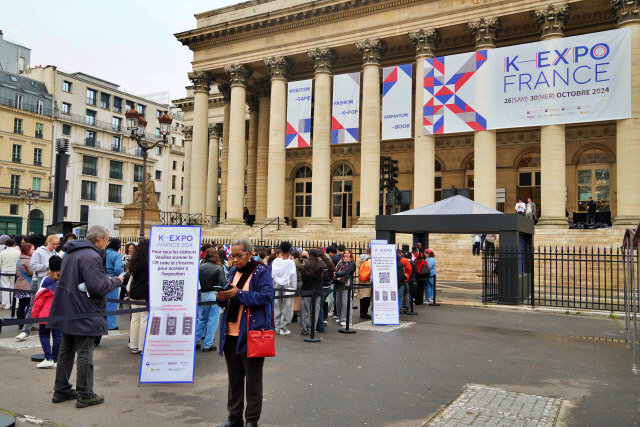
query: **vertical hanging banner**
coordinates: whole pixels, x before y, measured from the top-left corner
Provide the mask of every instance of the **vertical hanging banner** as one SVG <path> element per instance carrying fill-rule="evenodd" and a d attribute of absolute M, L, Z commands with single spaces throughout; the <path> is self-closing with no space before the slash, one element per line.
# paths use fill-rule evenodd
<path fill-rule="evenodd" d="M 151 232 L 149 254 L 149 314 L 139 377 L 139 383 L 194 383 L 195 342 L 195 336 L 199 271 L 199 257 L 201 228 L 193 226 L 151 226 Z"/>
<path fill-rule="evenodd" d="M 412 64 L 407 64 L 391 67 L 384 67 L 383 72 L 382 122 L 382 140 L 387 140 L 405 138 L 411 138 L 412 134 L 411 130 L 412 116 L 411 112 L 412 108 Z"/>
<path fill-rule="evenodd" d="M 425 59 L 423 121 L 423 134 L 437 134 L 574 123 L 622 119 L 631 117 L 631 28 L 622 28 L 613 30 L 448 56 Z"/>
<path fill-rule="evenodd" d="M 335 75 L 333 79 L 332 129 L 331 144 L 359 142 L 360 85 L 360 72 L 346 74 Z"/>
<path fill-rule="evenodd" d="M 443 57 L 428 58 L 424 59 L 423 127 L 424 135 L 487 130 L 486 108 L 479 108 L 478 103 L 486 104 L 486 100 L 476 96 L 476 90 L 489 83 L 490 77 L 487 72 L 489 67 L 483 67 L 487 61 L 487 50 Z"/>
<path fill-rule="evenodd" d="M 397 325 L 400 323 L 399 314 L 397 267 L 397 258 L 395 245 L 391 244 L 374 244 L 372 243 L 370 247 L 371 251 L 371 257 L 373 292 L 373 325 Z"/>
<path fill-rule="evenodd" d="M 286 148 L 298 148 L 310 146 L 311 130 L 311 115 L 312 79 L 297 81 L 288 83 L 287 114 L 286 141 Z"/>

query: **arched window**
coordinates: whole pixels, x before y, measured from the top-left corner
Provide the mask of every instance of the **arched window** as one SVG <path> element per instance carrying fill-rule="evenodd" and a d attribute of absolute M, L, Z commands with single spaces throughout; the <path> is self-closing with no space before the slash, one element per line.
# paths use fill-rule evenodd
<path fill-rule="evenodd" d="M 434 201 L 436 202 L 442 200 L 442 165 L 436 158 L 435 163 L 435 176 Z"/>
<path fill-rule="evenodd" d="M 350 227 L 352 212 L 353 171 L 349 165 L 341 164 L 335 170 L 332 179 L 332 215 L 334 219 L 338 219 L 342 227 L 345 228 Z"/>
<path fill-rule="evenodd" d="M 312 184 L 311 180 L 312 176 L 312 169 L 306 166 L 303 166 L 296 171 L 294 185 L 294 215 L 296 218 L 311 217 L 312 190 Z"/>
<path fill-rule="evenodd" d="M 589 197 L 592 197 L 596 202 L 598 211 L 610 211 L 610 168 L 611 158 L 607 153 L 599 149 L 588 149 L 581 153 L 578 159 L 576 184 L 578 196 L 578 211 L 586 211 L 586 205 Z"/>
<path fill-rule="evenodd" d="M 469 189 L 470 193 L 470 199 L 474 201 L 474 160 L 472 157 L 467 163 L 465 167 L 465 187 Z"/>
<path fill-rule="evenodd" d="M 531 198 L 537 205 L 538 216 L 542 210 L 540 189 L 541 183 L 541 158 L 539 153 L 529 153 L 522 157 L 518 164 L 518 175 L 517 198 L 521 199 L 526 203 L 528 198 Z"/>

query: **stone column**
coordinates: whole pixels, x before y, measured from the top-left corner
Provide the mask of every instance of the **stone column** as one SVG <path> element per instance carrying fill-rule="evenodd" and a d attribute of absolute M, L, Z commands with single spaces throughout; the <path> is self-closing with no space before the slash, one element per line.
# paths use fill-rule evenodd
<path fill-rule="evenodd" d="M 257 165 L 258 122 L 259 120 L 259 100 L 257 96 L 252 95 L 247 98 L 247 104 L 249 108 L 249 131 L 247 153 L 247 191 L 245 203 L 246 206 L 249 210 L 250 214 L 255 215 L 256 203 L 256 187 Z"/>
<path fill-rule="evenodd" d="M 541 126 L 541 140 L 540 144 L 541 162 L 541 198 L 540 203 L 541 207 L 538 225 L 542 227 L 559 227 L 566 228 L 567 224 L 566 213 L 566 157 L 565 124 Z M 549 40 L 564 37 L 565 25 L 569 15 L 569 7 L 566 3 L 553 5 L 535 11 L 537 23 L 541 31 L 541 40 Z"/>
<path fill-rule="evenodd" d="M 222 147 L 220 173 L 221 186 L 220 191 L 220 217 L 219 221 L 222 223 L 226 219 L 227 205 L 227 180 L 228 164 L 229 142 L 230 112 L 230 97 L 231 89 L 229 84 L 221 84 L 217 86 L 219 91 L 223 96 L 223 122 Z"/>
<path fill-rule="evenodd" d="M 208 129 L 209 143 L 208 157 L 207 178 L 206 207 L 206 215 L 211 216 L 217 216 L 218 198 L 218 178 L 219 156 L 219 141 L 220 135 L 218 132 L 221 127 L 211 124 Z"/>
<path fill-rule="evenodd" d="M 225 224 L 232 225 L 244 224 L 243 218 L 244 196 L 244 177 L 246 148 L 245 131 L 246 91 L 247 80 L 253 72 L 243 64 L 235 64 L 224 68 L 229 77 L 231 89 L 229 133 L 228 167 L 227 176 L 227 216 Z"/>
<path fill-rule="evenodd" d="M 632 118 L 617 120 L 616 141 L 617 187 L 617 213 L 614 226 L 619 227 L 637 227 L 640 222 L 640 104 L 640 0 L 612 0 L 612 8 L 616 15 L 619 28 L 628 27 L 632 30 L 631 51 L 631 82 Z"/>
<path fill-rule="evenodd" d="M 331 192 L 331 98 L 332 94 L 331 75 L 331 70 L 336 58 L 335 52 L 328 48 L 316 48 L 308 52 L 309 57 L 313 60 L 315 71 L 314 106 L 314 132 L 312 144 L 312 215 L 308 225 L 317 226 L 327 226 L 331 224 L 330 210 Z"/>
<path fill-rule="evenodd" d="M 255 207 L 256 223 L 264 223 L 267 213 L 267 197 L 269 193 L 267 188 L 268 176 L 269 140 L 270 110 L 270 96 L 271 84 L 269 78 L 259 79 L 257 83 L 259 94 L 258 136 L 257 145 L 256 190 L 256 202 Z"/>
<path fill-rule="evenodd" d="M 207 72 L 201 71 L 196 71 L 188 74 L 189 78 L 193 83 L 194 93 L 193 134 L 191 158 L 191 172 L 189 192 L 190 194 L 190 202 L 189 209 L 191 214 L 205 214 L 206 208 L 207 173 L 208 145 L 208 103 L 210 86 L 214 79 Z"/>
<path fill-rule="evenodd" d="M 193 126 L 185 126 L 182 131 L 184 136 L 185 155 L 184 158 L 184 169 L 183 174 L 184 180 L 181 184 L 183 201 L 181 208 L 181 212 L 186 213 L 190 213 L 191 175 L 192 142 Z"/>
<path fill-rule="evenodd" d="M 474 201 L 482 204 L 492 209 L 496 209 L 496 173 L 497 169 L 496 148 L 496 130 L 487 130 L 474 132 Z M 495 49 L 495 41 L 501 28 L 499 19 L 495 17 L 482 18 L 469 22 L 468 26 L 475 40 L 475 50 Z M 488 85 L 480 86 L 480 89 L 484 88 L 489 91 Z"/>
<path fill-rule="evenodd" d="M 381 126 L 381 102 L 380 87 L 381 83 L 380 68 L 380 58 L 384 55 L 385 49 L 383 41 L 378 39 L 367 39 L 355 45 L 363 57 L 363 70 L 361 124 L 361 162 L 360 185 L 360 216 L 357 226 L 369 228 L 375 226 L 375 216 L 379 214 L 380 150 Z"/>
<path fill-rule="evenodd" d="M 284 223 L 284 212 L 286 165 L 285 148 L 287 85 L 287 73 L 291 63 L 287 58 L 281 56 L 268 58 L 265 63 L 270 70 L 271 80 L 270 114 L 269 135 L 268 175 L 267 184 L 269 195 L 267 199 L 267 215 L 266 222 L 280 217 L 280 224 Z"/>
<path fill-rule="evenodd" d="M 435 50 L 439 37 L 435 29 L 420 30 L 408 34 L 416 50 L 416 74 L 415 97 L 414 138 L 415 143 L 414 152 L 414 208 L 434 203 L 435 179 L 435 136 L 431 134 L 425 135 L 423 131 L 424 83 L 424 59 L 435 56 Z"/>

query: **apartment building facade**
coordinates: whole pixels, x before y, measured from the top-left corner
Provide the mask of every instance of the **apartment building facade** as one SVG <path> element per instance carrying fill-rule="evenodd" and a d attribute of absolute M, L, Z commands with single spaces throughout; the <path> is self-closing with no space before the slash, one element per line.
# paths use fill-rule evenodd
<path fill-rule="evenodd" d="M 53 96 L 42 82 L 11 73 L 0 71 L 0 234 L 17 234 L 30 232 L 37 233 L 43 232 L 44 226 L 50 222 L 52 201 L 51 182 L 51 159 L 53 135 Z"/>
<path fill-rule="evenodd" d="M 67 170 L 65 200 L 65 220 L 76 221 L 88 221 L 90 206 L 100 206 L 118 209 L 132 202 L 134 194 L 143 178 L 142 152 L 135 141 L 127 135 L 125 112 L 133 108 L 148 121 L 146 139 L 153 141 L 160 139 L 158 117 L 170 107 L 121 90 L 118 85 L 84 73 L 70 73 L 59 70 L 53 66 L 26 69 L 25 74 L 45 83 L 54 96 L 55 104 L 55 114 L 54 139 L 65 138 L 70 141 L 69 164 Z M 160 145 L 148 153 L 147 171 L 154 182 L 161 211 L 179 210 L 184 152 L 184 140 L 179 112 L 173 112 L 174 120 L 168 146 Z"/>

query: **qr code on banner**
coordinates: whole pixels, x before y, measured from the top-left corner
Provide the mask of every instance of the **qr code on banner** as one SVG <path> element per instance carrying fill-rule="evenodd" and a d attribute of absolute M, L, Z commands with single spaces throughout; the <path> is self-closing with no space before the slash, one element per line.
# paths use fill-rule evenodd
<path fill-rule="evenodd" d="M 390 273 L 388 272 L 379 272 L 379 282 L 382 283 L 389 283 L 391 279 L 390 277 Z"/>
<path fill-rule="evenodd" d="M 184 285 L 184 280 L 163 280 L 162 287 L 162 301 L 183 301 Z"/>

